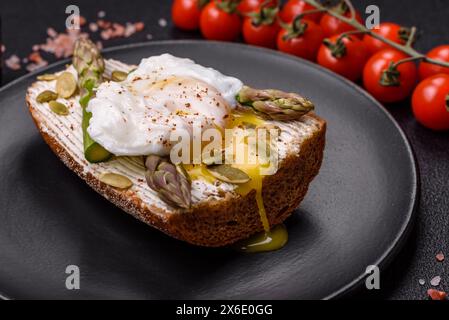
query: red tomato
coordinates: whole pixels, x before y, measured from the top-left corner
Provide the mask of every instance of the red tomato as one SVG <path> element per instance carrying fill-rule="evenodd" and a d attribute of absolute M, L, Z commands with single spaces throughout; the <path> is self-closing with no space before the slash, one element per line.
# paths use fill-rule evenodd
<path fill-rule="evenodd" d="M 201 14 L 200 23 L 201 32 L 205 38 L 210 40 L 231 41 L 236 40 L 241 31 L 242 22 L 240 16 L 236 12 L 231 10 L 229 13 L 219 7 L 222 5 L 226 5 L 230 3 L 229 1 L 212 1 L 204 8 Z"/>
<path fill-rule="evenodd" d="M 257 14 L 253 17 L 249 17 L 245 19 L 243 26 L 243 36 L 246 43 L 259 46 L 270 48 L 276 48 L 276 42 L 280 27 L 276 19 L 278 8 L 271 8 L 265 7 L 260 9 L 260 13 Z"/>
<path fill-rule="evenodd" d="M 449 68 L 436 65 L 424 62 L 421 62 L 419 69 L 420 79 L 424 79 L 429 77 L 440 73 L 449 74 Z M 431 50 L 427 55 L 427 57 L 449 63 L 449 45 L 442 45 Z"/>
<path fill-rule="evenodd" d="M 325 44 L 323 43 L 320 48 L 318 54 L 318 63 L 323 66 L 353 81 L 358 80 L 362 75 L 365 64 L 370 56 L 364 43 L 359 39 L 353 35 L 341 38 L 342 37 L 338 35 L 329 39 Z"/>
<path fill-rule="evenodd" d="M 201 6 L 199 0 L 174 0 L 172 7 L 172 19 L 175 25 L 179 28 L 186 30 L 194 30 L 198 29 L 200 24 Z"/>
<path fill-rule="evenodd" d="M 431 129 L 440 131 L 449 130 L 449 99 L 449 75 L 445 74 L 439 74 L 426 79 L 419 84 L 413 93 L 412 102 L 413 111 L 417 121 L 426 127 Z"/>
<path fill-rule="evenodd" d="M 320 22 L 321 27 L 322 27 L 326 37 L 329 37 L 350 31 L 354 31 L 355 28 L 348 24 L 344 22 L 329 14 L 324 14 Z M 363 23 L 361 16 L 357 11 L 356 13 L 356 19 L 361 23 Z M 351 15 L 350 11 L 348 11 L 344 15 L 349 18 Z M 362 35 L 357 35 L 357 37 L 362 38 Z"/>
<path fill-rule="evenodd" d="M 316 8 L 312 6 L 301 0 L 289 0 L 284 6 L 280 14 L 280 18 L 286 23 L 290 23 L 300 14 L 306 11 L 315 10 Z M 315 13 L 313 14 L 309 14 L 303 17 L 309 20 L 319 23 L 323 13 Z"/>
<path fill-rule="evenodd" d="M 292 30 L 288 29 L 282 29 L 279 33 L 277 41 L 277 46 L 280 51 L 284 52 L 306 59 L 313 61 L 316 60 L 316 56 L 319 49 L 324 38 L 324 34 L 322 28 L 314 22 L 309 20 L 300 20 L 300 24 L 304 24 L 307 26 L 304 32 L 292 38 L 287 38 Z"/>
<path fill-rule="evenodd" d="M 373 32 L 382 36 L 396 43 L 401 44 L 405 44 L 407 41 L 406 36 L 407 38 L 407 29 L 403 28 L 398 24 L 386 22 L 379 25 L 379 29 L 372 29 Z M 363 40 L 371 54 L 374 54 L 384 49 L 391 49 L 391 46 L 377 39 L 376 39 L 369 35 L 365 35 Z"/>
<path fill-rule="evenodd" d="M 388 70 L 392 62 L 394 63 L 409 57 L 405 54 L 394 49 L 386 49 L 379 52 L 370 58 L 365 66 L 363 74 L 364 87 L 377 99 L 382 102 L 389 103 L 401 101 L 410 95 L 416 83 L 417 77 L 417 69 L 414 62 L 401 63 L 397 68 L 399 75 L 397 78 L 397 84 L 388 86 L 381 84 L 381 80 L 384 74 L 384 71 Z"/>
<path fill-rule="evenodd" d="M 241 14 L 246 14 L 257 11 L 260 9 L 261 5 L 265 3 L 266 0 L 242 0 L 239 5 L 237 9 Z M 266 5 L 266 6 L 271 7 L 276 7 L 278 4 L 278 0 L 270 0 Z"/>

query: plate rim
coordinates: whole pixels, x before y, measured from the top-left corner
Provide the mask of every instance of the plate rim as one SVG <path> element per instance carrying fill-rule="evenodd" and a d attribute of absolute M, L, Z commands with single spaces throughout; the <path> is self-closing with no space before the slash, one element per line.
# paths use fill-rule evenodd
<path fill-rule="evenodd" d="M 414 193 L 410 195 L 412 203 L 406 214 L 406 220 L 402 225 L 395 238 L 381 256 L 374 262 L 381 270 L 385 270 L 403 247 L 413 229 L 418 212 L 421 194 L 421 184 L 420 171 L 415 152 L 411 144 L 409 139 L 400 125 L 382 104 L 366 91 L 355 83 L 313 62 L 284 53 L 270 49 L 245 44 L 219 41 L 199 40 L 185 39 L 183 40 L 165 40 L 149 41 L 120 45 L 107 48 L 102 50 L 102 53 L 113 53 L 137 48 L 158 46 L 165 45 L 177 45 L 182 44 L 187 45 L 191 44 L 198 45 L 232 46 L 240 50 L 250 50 L 262 53 L 281 56 L 285 59 L 304 64 L 328 75 L 342 82 L 363 96 L 378 107 L 399 133 L 405 145 L 407 153 L 410 159 L 413 170 L 411 171 L 413 178 L 412 188 Z M 56 67 L 66 64 L 72 60 L 69 58 L 51 64 L 45 67 L 24 75 L 8 83 L 0 88 L 0 95 L 16 85 Z M 362 273 L 361 275 L 322 299 L 325 300 L 338 299 L 348 295 L 360 287 L 365 279 L 366 274 Z M 12 298 L 0 291 L 0 300 L 14 300 Z"/>

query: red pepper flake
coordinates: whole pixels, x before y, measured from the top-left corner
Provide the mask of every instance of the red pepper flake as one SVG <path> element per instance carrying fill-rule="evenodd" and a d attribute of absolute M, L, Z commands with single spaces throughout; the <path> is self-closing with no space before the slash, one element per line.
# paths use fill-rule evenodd
<path fill-rule="evenodd" d="M 429 289 L 427 292 L 427 293 L 432 300 L 441 300 L 439 301 L 445 300 L 447 296 L 446 292 L 437 290 L 435 289 Z"/>
<path fill-rule="evenodd" d="M 79 16 L 79 20 L 80 26 L 84 26 L 87 22 L 86 18 L 82 16 Z"/>
<path fill-rule="evenodd" d="M 439 262 L 443 262 L 445 258 L 444 254 L 442 253 L 438 253 L 436 256 L 436 260 Z"/>
<path fill-rule="evenodd" d="M 43 59 L 40 54 L 40 53 L 36 51 L 32 53 L 28 56 L 29 61 L 37 63 L 41 62 Z"/>

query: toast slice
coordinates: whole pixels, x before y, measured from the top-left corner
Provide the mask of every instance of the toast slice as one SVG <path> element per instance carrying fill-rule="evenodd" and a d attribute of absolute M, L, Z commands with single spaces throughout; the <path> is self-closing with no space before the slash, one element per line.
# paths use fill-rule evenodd
<path fill-rule="evenodd" d="M 255 190 L 243 197 L 235 192 L 236 186 L 222 182 L 211 183 L 204 180 L 196 180 L 192 182 L 192 208 L 186 211 L 171 207 L 161 200 L 155 192 L 148 187 L 144 177 L 145 168 L 142 159 L 137 157 L 117 157 L 105 163 L 91 164 L 85 160 L 83 150 L 83 141 L 81 125 L 82 117 L 82 109 L 78 101 L 80 96 L 75 96 L 70 99 L 57 99 L 69 107 L 70 114 L 64 118 L 51 112 L 47 104 L 36 103 L 36 98 L 43 90 L 55 90 L 55 81 L 37 81 L 27 91 L 26 100 L 30 112 L 39 131 L 46 142 L 57 156 L 73 171 L 102 196 L 136 218 L 175 238 L 200 246 L 219 247 L 231 244 L 264 230 L 259 214 Z M 311 112 L 298 121 L 286 122 L 270 121 L 282 130 L 278 140 L 279 154 L 279 169 L 276 174 L 264 177 L 262 193 L 270 225 L 274 226 L 283 222 L 299 205 L 305 196 L 310 183 L 318 173 L 322 162 L 325 143 L 326 122 Z M 134 183 L 129 190 L 119 190 L 100 182 L 99 177 L 103 172 L 114 172 L 127 176 Z M 110 74 L 114 70 L 130 71 L 133 67 L 114 60 L 106 60 L 106 74 Z"/>

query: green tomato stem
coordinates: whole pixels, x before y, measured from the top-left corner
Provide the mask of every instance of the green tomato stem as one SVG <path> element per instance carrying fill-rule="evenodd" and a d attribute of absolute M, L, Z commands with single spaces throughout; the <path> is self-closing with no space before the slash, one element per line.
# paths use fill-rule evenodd
<path fill-rule="evenodd" d="M 316 0 L 304 0 L 306 3 L 324 11 L 338 19 L 350 25 L 359 31 L 363 31 L 368 34 L 374 38 L 379 40 L 387 44 L 395 49 L 404 53 L 408 55 L 416 60 L 422 60 L 432 64 L 441 66 L 449 68 L 449 63 L 429 58 L 425 55 L 417 51 L 410 46 L 412 45 L 402 45 L 388 39 L 378 34 L 367 28 L 356 20 L 355 15 L 355 10 L 350 18 L 344 16 L 328 7 L 325 6 Z M 353 9 L 353 6 L 350 0 L 344 0 L 348 7 Z M 409 37 L 414 39 L 414 34 L 413 37 Z"/>

